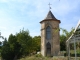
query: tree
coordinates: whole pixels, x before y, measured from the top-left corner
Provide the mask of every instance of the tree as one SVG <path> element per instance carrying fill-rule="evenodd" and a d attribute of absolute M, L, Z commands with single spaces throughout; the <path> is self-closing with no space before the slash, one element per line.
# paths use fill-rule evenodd
<path fill-rule="evenodd" d="M 35 36 L 34 38 L 33 36 L 33 40 L 34 44 L 33 42 L 33 47 L 36 52 L 39 51 L 40 51 L 41 45 L 41 36 Z"/>
<path fill-rule="evenodd" d="M 39 51 L 40 51 L 40 45 L 41 41 L 40 43 L 41 37 L 40 36 L 36 36 L 32 38 L 29 34 L 29 31 L 28 30 L 24 31 L 24 29 L 22 30 L 19 31 L 21 32 L 14 34 L 16 35 L 10 34 L 8 40 L 5 38 L 5 40 L 3 42 L 1 54 L 2 58 L 8 60 L 17 60 L 15 59 L 25 56 L 23 57 L 27 56 L 36 51 L 36 52 Z"/>
<path fill-rule="evenodd" d="M 5 38 L 3 42 L 3 46 L 7 44 L 7 42 L 8 42 L 6 38 Z"/>
<path fill-rule="evenodd" d="M 8 39 L 8 42 L 10 46 L 10 50 L 12 54 L 11 54 L 13 58 L 13 59 L 17 59 L 19 57 L 21 45 L 17 42 L 17 37 L 15 35 L 11 34 L 10 35 Z"/>
<path fill-rule="evenodd" d="M 6 39 L 3 41 L 2 52 L 1 50 L 1 55 L 3 59 L 10 60 L 11 58 L 10 46 Z"/>
<path fill-rule="evenodd" d="M 74 30 L 74 28 L 71 28 L 71 31 L 69 32 L 65 29 L 61 28 L 61 29 L 63 33 L 64 34 L 60 35 L 60 49 L 61 51 L 66 50 L 66 40 L 70 37 Z"/>
<path fill-rule="evenodd" d="M 31 49 L 31 42 L 32 38 L 29 34 L 29 31 L 28 30 L 24 31 L 24 29 L 22 30 L 18 33 L 16 34 L 17 38 L 17 40 L 21 46 L 20 51 L 21 51 L 23 56 L 28 55 L 29 55 L 29 54 L 31 51 L 30 47 Z"/>
<path fill-rule="evenodd" d="M 66 43 L 65 45 L 66 41 L 66 36 L 64 35 L 60 35 L 60 50 L 62 51 L 66 50 Z"/>

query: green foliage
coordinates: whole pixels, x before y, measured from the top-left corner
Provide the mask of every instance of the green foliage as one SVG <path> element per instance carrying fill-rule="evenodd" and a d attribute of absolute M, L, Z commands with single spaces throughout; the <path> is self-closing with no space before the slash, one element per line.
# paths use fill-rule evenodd
<path fill-rule="evenodd" d="M 3 46 L 5 46 L 7 43 L 7 39 L 5 38 L 3 42 Z"/>
<path fill-rule="evenodd" d="M 0 40 L 0 45 L 1 47 L 2 43 Z"/>
<path fill-rule="evenodd" d="M 68 60 L 67 57 L 42 57 L 30 56 L 31 57 L 26 57 L 19 60 Z"/>
<path fill-rule="evenodd" d="M 17 40 L 21 46 L 20 51 L 20 53 L 21 51 L 23 55 L 29 55 L 29 54 L 31 51 L 31 45 L 32 47 L 31 42 L 32 44 L 31 40 L 32 42 L 32 38 L 29 34 L 29 31 L 25 31 L 24 30 L 20 31 L 20 32 L 16 34 L 17 38 Z"/>
<path fill-rule="evenodd" d="M 0 54 L 1 52 L 2 46 L 2 42 L 0 40 Z M 1 57 L 1 53 L 0 55 Z"/>
<path fill-rule="evenodd" d="M 62 51 L 66 50 L 66 43 L 65 45 L 66 41 L 66 36 L 64 35 L 60 35 L 60 50 Z"/>
<path fill-rule="evenodd" d="M 41 54 L 41 53 L 37 54 L 36 53 L 35 57 L 43 57 Z"/>
<path fill-rule="evenodd" d="M 62 33 L 64 34 L 60 35 L 60 49 L 61 51 L 65 51 L 66 49 L 66 40 L 70 37 L 74 30 L 74 29 L 73 27 L 69 33 L 66 29 L 62 29 L 62 28 L 60 29 L 64 32 Z"/>
<path fill-rule="evenodd" d="M 33 39 L 33 49 L 37 51 L 40 51 L 41 43 L 41 37 L 39 36 L 35 36 Z"/>
<path fill-rule="evenodd" d="M 11 53 L 12 54 L 10 50 L 10 46 L 8 42 L 5 40 L 4 40 L 1 53 L 2 58 L 8 60 L 12 59 Z"/>
<path fill-rule="evenodd" d="M 14 54 L 10 54 L 15 58 L 16 56 L 19 57 L 21 45 L 20 45 L 18 41 L 17 43 L 17 37 L 15 35 L 11 34 L 8 39 L 8 42 L 10 46 L 10 51 Z"/>
<path fill-rule="evenodd" d="M 8 60 L 15 60 L 22 57 L 29 56 L 30 54 L 34 54 L 34 52 L 40 51 L 40 41 L 41 37 L 40 36 L 36 36 L 32 38 L 29 34 L 29 31 L 28 30 L 24 31 L 24 29 L 22 30 L 18 33 L 14 34 L 16 35 L 10 34 L 8 40 L 8 42 L 6 38 L 5 39 L 3 43 L 1 54 L 2 58 Z"/>
<path fill-rule="evenodd" d="M 28 30 L 24 31 L 24 29 L 14 35 L 12 34 L 9 35 L 8 42 L 6 38 L 5 39 L 3 43 L 3 45 L 1 49 L 1 55 L 3 59 L 10 60 L 15 60 L 22 57 L 28 56 L 32 54 L 34 54 L 39 51 L 40 51 L 41 43 L 41 37 L 39 36 L 34 36 L 33 38 L 29 35 L 29 31 Z M 71 34 L 72 34 L 73 30 L 70 31 L 72 32 L 68 32 L 68 31 L 63 29 L 63 34 L 65 31 L 65 34 L 60 35 L 60 45 L 61 49 L 60 47 L 61 51 L 66 50 L 66 41 Z M 42 56 L 39 54 L 37 54 L 36 57 L 38 57 L 38 58 Z M 44 58 L 43 57 L 43 59 L 44 59 Z"/>

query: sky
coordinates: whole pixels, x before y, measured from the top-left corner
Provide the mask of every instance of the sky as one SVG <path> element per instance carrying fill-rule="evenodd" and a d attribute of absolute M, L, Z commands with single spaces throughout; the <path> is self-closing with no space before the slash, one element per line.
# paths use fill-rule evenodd
<path fill-rule="evenodd" d="M 80 18 L 80 0 L 0 0 L 0 29 L 1 35 L 7 38 L 8 38 L 11 33 L 14 34 L 15 34 L 21 30 L 19 29 L 23 29 L 23 27 L 26 31 L 28 29 L 31 36 L 34 36 L 32 37 L 40 35 L 41 31 L 40 32 L 41 26 L 41 24 L 39 22 L 43 20 L 46 16 L 49 10 L 49 5 L 47 4 L 51 3 L 51 8 L 52 8 L 51 10 L 54 16 L 61 21 L 60 26 L 60 28 L 63 28 L 69 31 L 70 31 L 72 27 L 76 27 L 77 24 Z"/>

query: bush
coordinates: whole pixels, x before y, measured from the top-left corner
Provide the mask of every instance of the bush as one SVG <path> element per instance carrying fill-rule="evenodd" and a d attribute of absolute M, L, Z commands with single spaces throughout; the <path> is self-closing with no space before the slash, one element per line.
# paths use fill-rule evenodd
<path fill-rule="evenodd" d="M 42 57 L 41 52 L 40 54 L 36 54 L 35 57 Z"/>
<path fill-rule="evenodd" d="M 64 53 L 65 58 L 67 55 L 67 53 Z"/>

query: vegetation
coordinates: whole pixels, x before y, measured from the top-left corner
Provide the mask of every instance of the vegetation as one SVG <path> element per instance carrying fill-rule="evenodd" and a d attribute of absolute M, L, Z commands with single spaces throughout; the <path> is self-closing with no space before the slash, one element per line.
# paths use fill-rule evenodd
<path fill-rule="evenodd" d="M 29 34 L 29 33 L 28 29 L 27 31 L 24 31 L 24 29 L 22 30 L 18 33 L 14 34 L 16 35 L 10 34 L 8 39 L 7 41 L 6 37 L 3 43 L 3 46 L 0 47 L 2 47 L 1 52 L 1 56 L 3 59 L 10 60 L 14 60 L 18 59 L 22 57 L 29 56 L 36 53 L 38 51 L 40 51 L 40 41 L 41 37 L 40 36 L 36 36 L 32 38 Z"/>
<path fill-rule="evenodd" d="M 66 40 L 70 37 L 74 30 L 74 29 L 73 27 L 69 33 L 66 29 L 62 29 L 61 27 L 61 29 L 63 33 L 63 34 L 60 35 L 60 50 L 62 51 L 66 51 Z"/>
<path fill-rule="evenodd" d="M 35 36 L 33 37 L 29 35 L 29 31 L 27 29 L 26 32 L 23 28 L 22 30 L 15 34 L 16 35 L 10 34 L 8 39 L 8 41 L 5 37 L 3 42 L 0 42 L 1 47 L 0 45 L 0 47 L 1 57 L 6 60 L 16 60 L 22 58 L 21 60 L 32 60 L 30 59 L 35 60 L 52 60 L 53 59 L 57 60 L 60 58 L 55 58 L 43 57 L 40 55 L 35 55 L 39 50 L 40 52 L 41 41 L 41 37 L 39 36 Z M 71 34 L 72 34 L 73 30 L 73 28 L 69 33 L 67 30 L 63 29 L 62 28 L 63 34 L 60 35 L 60 49 L 61 51 L 65 51 L 66 49 L 66 41 Z M 23 58 L 21 57 L 26 57 L 27 55 L 27 58 Z M 61 60 L 63 59 L 65 58 L 61 58 Z"/>
<path fill-rule="evenodd" d="M 21 59 L 19 60 L 69 60 L 65 57 L 44 57 L 38 56 L 37 58 L 34 54 L 34 56 L 30 56 L 29 58 L 29 56 Z"/>

